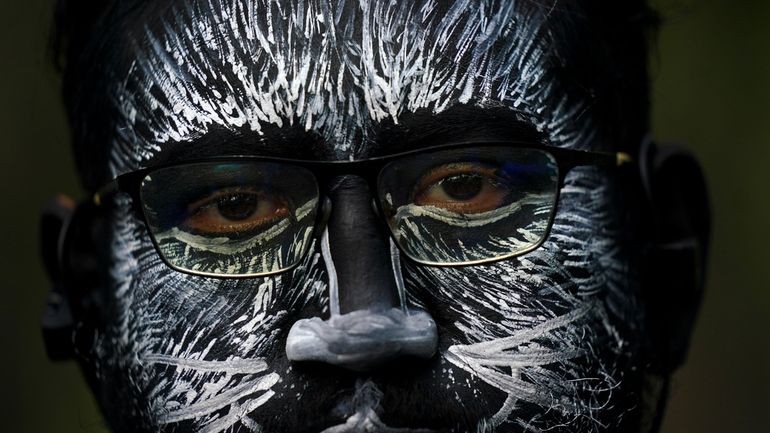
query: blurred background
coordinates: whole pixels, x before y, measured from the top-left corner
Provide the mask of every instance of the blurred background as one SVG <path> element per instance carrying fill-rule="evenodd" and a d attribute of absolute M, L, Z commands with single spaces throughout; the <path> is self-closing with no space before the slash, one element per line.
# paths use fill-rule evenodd
<path fill-rule="evenodd" d="M 714 228 L 707 291 L 687 365 L 674 377 L 671 401 L 664 424 L 663 433 L 696 432 L 705 433 L 770 432 L 770 198 L 770 0 L 656 0 L 656 5 L 666 19 L 653 60 L 654 100 L 654 133 L 658 140 L 685 143 L 699 156 L 708 178 L 714 214 Z M 0 430 L 7 432 L 29 432 L 102 433 L 106 431 L 74 362 L 55 364 L 46 359 L 39 329 L 39 320 L 48 285 L 37 256 L 37 212 L 46 199 L 59 191 L 81 198 L 70 153 L 66 125 L 58 95 L 58 80 L 46 56 L 47 38 L 53 2 L 46 0 L 27 0 L 23 2 L 3 1 L 0 10 L 4 25 L 0 26 L 0 165 L 0 186 L 3 198 L 0 216 L 3 244 L 0 250 L 0 373 Z"/>

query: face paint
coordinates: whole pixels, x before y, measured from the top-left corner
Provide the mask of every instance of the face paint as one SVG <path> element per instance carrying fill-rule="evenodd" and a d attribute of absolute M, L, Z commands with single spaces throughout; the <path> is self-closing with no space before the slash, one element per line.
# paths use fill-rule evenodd
<path fill-rule="evenodd" d="M 642 312 L 619 217 L 609 174 L 581 167 L 567 176 L 549 239 L 532 253 L 492 265 L 444 269 L 394 261 L 404 280 L 398 291 L 408 308 L 429 311 L 439 332 L 438 352 L 431 362 L 388 373 L 351 373 L 299 367 L 288 361 L 283 349 L 290 329 L 300 318 L 327 317 L 335 310 L 334 265 L 317 240 L 295 270 L 267 278 L 239 280 L 212 279 L 175 272 L 162 263 L 129 200 L 119 195 L 114 216 L 109 317 L 85 360 L 97 377 L 96 393 L 114 431 L 269 432 L 567 431 L 576 432 L 610 431 L 634 421 L 641 381 Z M 598 148 L 598 126 L 585 93 L 559 75 L 559 47 L 553 42 L 548 8 L 515 1 L 390 2 L 200 0 L 153 6 L 151 13 L 128 16 L 138 22 L 122 37 L 130 66 L 112 70 L 111 100 L 117 113 L 108 164 L 113 176 L 177 157 L 204 143 L 208 153 L 226 152 L 226 141 L 246 139 L 248 152 L 259 154 L 275 151 L 276 130 L 299 130 L 321 140 L 324 155 L 343 160 L 364 158 L 374 152 L 380 125 L 395 125 L 420 110 L 439 115 L 465 103 L 482 109 L 502 107 L 532 125 L 557 147 Z M 281 143 L 279 151 L 295 151 L 296 143 Z"/>

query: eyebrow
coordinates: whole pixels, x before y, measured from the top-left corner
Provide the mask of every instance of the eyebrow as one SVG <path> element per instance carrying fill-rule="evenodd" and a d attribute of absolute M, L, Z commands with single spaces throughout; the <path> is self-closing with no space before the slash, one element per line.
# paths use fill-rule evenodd
<path fill-rule="evenodd" d="M 434 113 L 426 109 L 401 115 L 396 123 L 391 121 L 380 125 L 376 130 L 376 136 L 372 141 L 372 148 L 365 157 L 384 156 L 422 148 L 461 142 L 486 141 L 516 141 L 546 144 L 545 136 L 537 130 L 536 126 L 519 113 L 507 107 L 483 107 L 467 105 L 457 105 L 439 113 Z"/>
<path fill-rule="evenodd" d="M 374 136 L 368 140 L 365 155 L 359 155 L 361 159 L 384 156 L 430 147 L 460 142 L 485 141 L 518 141 L 545 144 L 544 137 L 531 122 L 525 120 L 521 114 L 507 107 L 482 107 L 459 104 L 437 114 L 425 109 L 404 113 L 399 118 L 397 123 L 387 120 L 373 127 Z M 321 135 L 295 125 L 285 126 L 265 125 L 260 133 L 249 131 L 238 132 L 223 128 L 212 129 L 205 134 L 189 141 L 171 142 L 164 144 L 159 151 L 148 160 L 146 166 L 154 166 L 183 161 L 225 156 L 263 156 L 302 160 L 333 161 L 333 143 L 326 142 Z"/>
<path fill-rule="evenodd" d="M 260 133 L 253 131 L 234 131 L 223 128 L 212 129 L 203 135 L 187 141 L 171 142 L 164 144 L 157 153 L 152 156 L 146 165 L 151 166 L 163 165 L 169 163 L 225 156 L 264 156 L 306 160 L 323 159 L 329 152 L 324 144 L 322 137 L 313 131 L 308 131 L 296 126 L 280 127 L 273 125 L 265 125 Z"/>

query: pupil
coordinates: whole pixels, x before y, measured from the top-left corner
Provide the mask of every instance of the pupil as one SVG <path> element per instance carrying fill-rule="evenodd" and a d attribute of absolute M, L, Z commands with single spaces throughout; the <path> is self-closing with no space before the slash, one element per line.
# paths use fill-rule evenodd
<path fill-rule="evenodd" d="M 244 220 L 256 212 L 258 203 L 257 197 L 255 195 L 245 194 L 235 194 L 221 198 L 217 204 L 217 208 L 220 214 L 226 219 L 234 221 Z"/>
<path fill-rule="evenodd" d="M 483 186 L 484 179 L 478 175 L 461 175 L 451 177 L 441 182 L 441 186 L 446 194 L 455 200 L 463 201 L 468 200 L 478 195 Z"/>

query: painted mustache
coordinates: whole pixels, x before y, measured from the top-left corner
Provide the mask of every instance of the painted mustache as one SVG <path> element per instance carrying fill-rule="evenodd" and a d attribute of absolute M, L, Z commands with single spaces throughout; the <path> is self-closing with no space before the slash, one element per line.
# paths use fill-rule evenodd
<path fill-rule="evenodd" d="M 496 427 L 502 424 L 510 415 L 519 401 L 533 403 L 546 407 L 558 408 L 564 412 L 576 414 L 582 409 L 565 398 L 554 397 L 562 387 L 557 382 L 547 381 L 544 387 L 530 383 L 522 378 L 522 370 L 535 368 L 528 374 L 537 375 L 537 369 L 545 365 L 568 361 L 583 355 L 585 350 L 578 348 L 563 348 L 551 349 L 547 347 L 533 347 L 531 344 L 538 339 L 548 339 L 552 332 L 574 324 L 590 314 L 597 306 L 589 302 L 566 314 L 550 319 L 530 329 L 524 329 L 512 336 L 468 345 L 454 345 L 449 347 L 446 357 L 451 363 L 477 377 L 492 386 L 509 394 L 499 411 L 488 420 L 489 424 Z M 510 374 L 501 372 L 500 367 L 510 368 Z"/>
<path fill-rule="evenodd" d="M 438 339 L 436 325 L 432 318 L 424 311 L 411 311 L 407 313 L 395 308 L 384 311 L 365 311 L 361 310 L 342 315 L 334 315 L 325 321 L 317 317 L 297 321 L 292 327 L 287 338 L 286 351 L 289 361 L 318 361 L 340 366 L 356 371 L 364 371 L 400 356 L 411 356 L 428 359 L 436 353 Z"/>
<path fill-rule="evenodd" d="M 211 418 L 208 422 L 199 426 L 198 433 L 210 433 L 222 431 L 243 420 L 247 414 L 261 406 L 276 394 L 271 389 L 280 379 L 277 373 L 267 373 L 268 365 L 262 358 L 246 359 L 235 359 L 223 361 L 209 361 L 154 354 L 144 357 L 142 361 L 148 364 L 175 367 L 177 371 L 201 375 L 215 374 L 236 375 L 248 375 L 242 381 L 222 392 L 201 397 L 186 405 L 175 403 L 172 399 L 166 402 L 163 414 L 158 417 L 157 422 L 162 425 Z M 224 408 L 229 408 L 227 413 L 219 418 L 211 415 Z M 181 386 L 185 386 L 184 381 Z"/>

